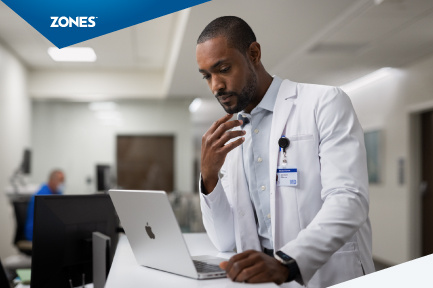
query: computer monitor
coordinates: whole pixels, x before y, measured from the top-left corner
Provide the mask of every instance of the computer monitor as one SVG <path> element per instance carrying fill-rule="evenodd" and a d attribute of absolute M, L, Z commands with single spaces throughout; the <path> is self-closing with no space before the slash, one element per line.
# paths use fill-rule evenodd
<path fill-rule="evenodd" d="M 23 174 L 30 174 L 31 172 L 31 150 L 29 149 L 25 149 L 23 154 L 23 158 L 22 162 L 20 166 L 20 169 Z"/>
<path fill-rule="evenodd" d="M 97 179 L 96 183 L 96 187 L 97 191 L 107 191 L 111 188 L 110 185 L 110 167 L 109 165 L 105 165 L 97 164 L 96 167 L 96 179 Z"/>
<path fill-rule="evenodd" d="M 8 288 L 12 287 L 8 279 L 5 271 L 2 265 L 1 260 L 0 261 L 0 287 Z"/>
<path fill-rule="evenodd" d="M 118 236 L 116 230 L 120 224 L 110 197 L 106 194 L 94 195 L 53 195 L 35 196 L 35 205 L 32 260 L 31 288 L 60 288 L 81 287 L 82 283 L 92 283 L 92 233 L 97 231 L 111 237 L 110 265 L 113 258 Z"/>

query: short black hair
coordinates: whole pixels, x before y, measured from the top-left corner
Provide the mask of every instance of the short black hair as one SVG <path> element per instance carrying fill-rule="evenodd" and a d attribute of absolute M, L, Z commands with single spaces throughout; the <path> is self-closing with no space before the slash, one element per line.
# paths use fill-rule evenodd
<path fill-rule="evenodd" d="M 197 44 L 201 44 L 208 40 L 218 37 L 222 36 L 226 38 L 229 46 L 235 48 L 244 54 L 252 43 L 256 41 L 256 37 L 253 31 L 249 25 L 242 19 L 238 17 L 234 16 L 224 16 L 215 19 L 206 26 L 200 35 L 197 41 Z"/>

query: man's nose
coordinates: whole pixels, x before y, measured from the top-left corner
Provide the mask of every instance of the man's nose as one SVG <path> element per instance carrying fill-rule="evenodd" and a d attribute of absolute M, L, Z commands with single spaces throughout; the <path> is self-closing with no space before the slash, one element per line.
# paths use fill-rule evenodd
<path fill-rule="evenodd" d="M 225 83 L 221 77 L 220 77 L 217 76 L 212 78 L 211 89 L 214 95 L 218 94 L 217 93 L 225 90 Z"/>

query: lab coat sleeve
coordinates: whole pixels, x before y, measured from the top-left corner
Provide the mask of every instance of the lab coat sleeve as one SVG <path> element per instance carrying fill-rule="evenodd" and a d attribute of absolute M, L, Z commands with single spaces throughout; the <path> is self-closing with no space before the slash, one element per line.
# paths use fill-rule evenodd
<path fill-rule="evenodd" d="M 368 183 L 366 163 L 366 155 L 364 143 L 363 132 L 348 96 L 340 88 L 331 88 L 323 96 L 318 98 L 315 108 L 315 114 L 319 137 L 319 153 L 322 189 L 320 193 L 323 203 L 321 209 L 309 225 L 298 234 L 297 238 L 283 246 L 281 250 L 295 259 L 300 269 L 303 282 L 307 284 L 317 270 L 330 259 L 332 255 L 351 239 L 368 218 L 369 203 L 368 194 Z M 319 191 L 305 191 L 305 193 L 319 193 Z"/>
<path fill-rule="evenodd" d="M 213 191 L 207 195 L 202 193 L 202 180 L 200 175 L 200 181 L 199 185 L 200 189 L 200 202 L 204 226 L 211 241 L 218 250 L 222 252 L 229 251 L 233 251 L 235 247 L 235 240 L 233 216 L 232 209 L 224 190 L 221 177 Z"/>

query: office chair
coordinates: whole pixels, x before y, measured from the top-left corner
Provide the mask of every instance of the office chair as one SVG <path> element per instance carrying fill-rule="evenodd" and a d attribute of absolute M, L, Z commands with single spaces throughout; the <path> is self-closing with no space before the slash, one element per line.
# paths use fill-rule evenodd
<path fill-rule="evenodd" d="M 17 199 L 12 202 L 15 214 L 16 224 L 16 229 L 14 241 L 14 245 L 18 248 L 19 251 L 27 255 L 31 256 L 32 250 L 32 242 L 27 240 L 25 236 L 25 227 L 27 215 L 27 209 L 30 199 L 24 198 L 20 198 L 22 199 Z"/>

